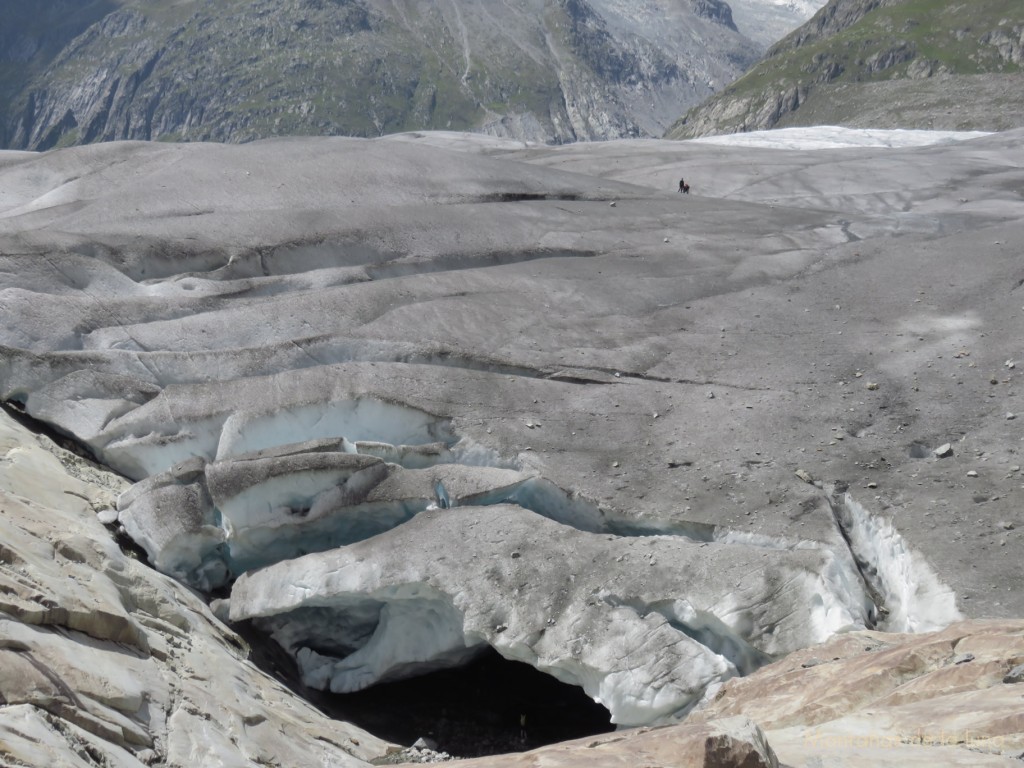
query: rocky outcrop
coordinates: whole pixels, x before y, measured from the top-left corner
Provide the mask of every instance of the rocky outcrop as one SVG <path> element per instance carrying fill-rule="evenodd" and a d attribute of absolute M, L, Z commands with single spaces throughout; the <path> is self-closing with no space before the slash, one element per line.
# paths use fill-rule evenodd
<path fill-rule="evenodd" d="M 975 621 L 957 624 L 942 632 L 916 636 L 861 632 L 847 634 L 768 666 L 746 678 L 729 680 L 710 702 L 681 725 L 651 729 L 641 728 L 545 747 L 525 754 L 466 761 L 465 765 L 492 768 L 555 766 L 616 766 L 629 763 L 712 768 L 741 768 L 782 765 L 803 768 L 825 765 L 847 768 L 926 768 L 934 765 L 991 768 L 1013 768 L 1024 750 L 1024 709 L 1018 684 L 1001 681 L 1000 676 L 1024 654 L 1024 623 Z"/>
<path fill-rule="evenodd" d="M 919 766 L 1012 766 L 1024 749 L 1024 704 L 1019 685 L 1003 681 L 1007 673 L 1024 658 L 1024 626 L 1023 622 L 976 621 L 955 624 L 943 631 L 914 637 L 861 631 L 836 638 L 822 646 L 801 651 L 746 678 L 728 681 L 708 707 L 690 718 L 713 723 L 724 717 L 747 716 L 759 724 L 783 764 L 797 766 L 828 765 Z"/>
<path fill-rule="evenodd" d="M 905 0 L 834 0 L 826 3 L 811 19 L 771 47 L 769 56 L 829 38 L 859 23 L 864 17 L 877 9 L 898 5 Z"/>
<path fill-rule="evenodd" d="M 320 762 L 355 767 L 384 754 L 389 745 L 350 725 L 330 720 L 249 663 L 246 644 L 216 619 L 194 593 L 122 552 L 103 523 L 125 481 L 20 426 L 5 413 L 0 413 L 0 723 L 0 762 L 15 765 L 104 765 L 139 768 L 144 765 L 189 766 L 247 766 Z"/>
<path fill-rule="evenodd" d="M 779 762 L 764 734 L 755 722 L 743 717 L 731 717 L 711 722 L 656 729 L 641 728 L 614 735 L 569 742 L 553 747 L 536 750 L 521 755 L 492 757 L 484 759 L 464 761 L 467 768 L 537 768 L 542 766 L 610 768 L 634 762 L 640 765 L 657 765 L 669 768 L 778 768 Z"/>
<path fill-rule="evenodd" d="M 1018 66 L 1024 65 L 1024 25 L 1017 25 L 1010 28 L 1003 28 L 989 32 L 981 41 L 996 48 L 999 55 L 1007 64 Z"/>
<path fill-rule="evenodd" d="M 730 6 L 723 0 L 691 0 L 694 10 L 699 16 L 709 19 L 732 29 L 736 29 Z"/>

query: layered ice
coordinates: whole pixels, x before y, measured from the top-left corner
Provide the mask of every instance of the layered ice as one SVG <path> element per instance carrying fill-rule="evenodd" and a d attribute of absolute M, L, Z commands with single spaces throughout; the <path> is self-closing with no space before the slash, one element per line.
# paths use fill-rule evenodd
<path fill-rule="evenodd" d="M 158 568 L 203 590 L 222 586 L 242 572 L 282 560 L 349 544 L 395 528 L 429 507 L 496 503 L 514 498 L 532 479 L 529 475 L 501 468 L 440 464 L 410 470 L 374 455 L 355 452 L 357 445 L 344 438 L 324 438 L 252 452 L 210 462 L 200 458 L 190 459 L 139 483 L 118 500 L 119 519 Z M 387 455 L 416 455 L 416 451 L 374 442 L 372 448 Z"/>
<path fill-rule="evenodd" d="M 366 644 L 340 659 L 303 646 L 296 652 L 296 659 L 306 684 L 314 688 L 340 693 L 357 691 L 371 685 L 460 665 L 467 662 L 486 647 L 485 639 L 465 636 L 460 612 L 453 606 L 451 598 L 425 584 L 408 584 L 381 595 L 383 606 L 378 614 L 378 624 Z M 325 633 L 332 634 L 329 625 Z"/>
<path fill-rule="evenodd" d="M 376 384 L 377 370 L 372 366 L 327 365 L 271 375 L 245 377 L 230 381 L 158 385 L 149 361 L 133 354 L 123 366 L 110 366 L 108 361 L 87 355 L 67 359 L 68 372 L 45 370 L 48 363 L 28 354 L 4 354 L 0 372 L 6 380 L 6 397 L 21 401 L 27 413 L 81 440 L 102 462 L 137 481 L 195 457 L 211 461 L 308 440 L 346 438 L 348 452 L 365 452 L 404 466 L 424 467 L 439 463 L 513 466 L 490 449 L 454 435 L 450 420 L 404 403 L 367 393 Z M 108 367 L 135 369 L 131 374 L 105 372 Z M 22 387 L 47 375 L 52 380 Z"/>
<path fill-rule="evenodd" d="M 242 575 L 232 589 L 230 608 L 232 620 L 254 619 L 295 656 L 307 684 L 342 692 L 462 662 L 484 644 L 583 689 L 611 711 L 614 721 L 629 726 L 673 718 L 693 707 L 711 683 L 752 670 L 769 658 L 824 639 L 837 627 L 864 627 L 863 596 L 852 602 L 819 574 L 828 571 L 831 553 L 807 548 L 772 553 L 740 545 L 706 545 L 675 536 L 622 537 L 587 532 L 549 520 L 514 504 L 429 509 L 390 531 L 346 547 L 285 561 Z M 844 614 L 825 623 L 819 618 L 823 604 Z M 351 639 L 341 648 L 335 643 L 338 636 Z M 460 542 L 454 555 L 449 542 Z"/>
<path fill-rule="evenodd" d="M 135 484 L 118 498 L 119 520 L 127 532 L 147 553 L 151 564 L 157 569 L 197 586 L 208 588 L 224 583 L 228 575 L 221 548 L 226 537 L 220 518 L 210 498 L 205 479 L 205 461 L 193 459 L 175 466 L 169 471 Z"/>
<path fill-rule="evenodd" d="M 303 440 L 344 436 L 353 441 L 379 442 L 399 446 L 455 442 L 445 422 L 422 411 L 372 398 L 360 398 L 326 403 L 316 403 L 268 413 L 239 412 L 228 417 L 221 428 L 215 458 L 235 456 L 298 441 L 298 435 Z"/>
<path fill-rule="evenodd" d="M 137 484 L 119 503 L 120 520 L 158 567 L 203 590 L 232 586 L 232 619 L 252 619 L 294 656 L 307 686 L 345 693 L 463 663 L 488 647 L 583 689 L 625 726 L 672 720 L 695 706 L 711 685 L 848 629 L 876 625 L 876 599 L 886 604 L 892 628 L 921 629 L 948 619 L 938 583 L 928 580 L 897 534 L 849 502 L 844 528 L 850 548 L 734 531 L 716 526 L 616 515 L 540 476 L 510 469 L 496 452 L 458 437 L 448 422 L 407 406 L 361 397 L 296 406 L 282 413 L 248 411 L 214 418 L 206 432 L 193 420 L 177 434 L 205 451 Z M 312 436 L 303 442 L 279 443 L 300 434 Z"/>
<path fill-rule="evenodd" d="M 963 618 L 956 606 L 955 592 L 942 581 L 920 553 L 913 550 L 888 518 L 870 512 L 849 494 L 845 494 L 837 513 L 852 550 L 869 585 L 879 597 L 885 612 L 879 622 L 879 628 L 893 632 L 927 632 L 941 629 Z"/>

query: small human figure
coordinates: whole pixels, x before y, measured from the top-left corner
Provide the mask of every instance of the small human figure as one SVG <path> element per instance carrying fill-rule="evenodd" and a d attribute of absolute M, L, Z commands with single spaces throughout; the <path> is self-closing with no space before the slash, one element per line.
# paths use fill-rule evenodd
<path fill-rule="evenodd" d="M 526 727 L 527 717 L 525 713 L 520 715 L 520 739 L 521 743 L 525 744 L 527 739 Z"/>
<path fill-rule="evenodd" d="M 679 179 L 679 190 L 678 188 L 679 193 L 689 194 L 690 189 L 690 185 L 686 183 L 684 178 Z"/>

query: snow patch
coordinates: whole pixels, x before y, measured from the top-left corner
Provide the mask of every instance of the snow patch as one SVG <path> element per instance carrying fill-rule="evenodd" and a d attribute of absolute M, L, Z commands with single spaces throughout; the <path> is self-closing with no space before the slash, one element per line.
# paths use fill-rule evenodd
<path fill-rule="evenodd" d="M 991 135 L 987 132 L 975 131 L 950 131 L 903 129 L 859 129 L 836 126 L 817 126 L 813 127 L 798 127 L 701 137 L 688 142 L 744 147 L 754 147 L 806 151 L 811 150 L 861 147 L 884 148 L 919 147 L 963 141 Z"/>

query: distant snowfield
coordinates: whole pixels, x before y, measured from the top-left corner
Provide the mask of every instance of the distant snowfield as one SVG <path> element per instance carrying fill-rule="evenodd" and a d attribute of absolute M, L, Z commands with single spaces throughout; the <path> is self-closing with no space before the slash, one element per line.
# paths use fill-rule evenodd
<path fill-rule="evenodd" d="M 702 137 L 681 142 L 658 139 L 624 139 L 605 142 L 579 142 L 577 147 L 589 144 L 614 145 L 642 144 L 652 146 L 660 143 L 679 146 L 697 143 L 743 147 L 806 150 L 848 148 L 898 148 L 928 146 L 969 140 L 989 135 L 987 131 L 953 131 L 898 129 L 862 129 L 837 126 L 790 127 L 789 128 Z M 481 134 L 445 131 L 421 131 L 386 136 L 381 139 L 417 142 L 428 145 L 488 153 L 498 151 L 514 151 L 547 146 L 543 144 Z"/>
<path fill-rule="evenodd" d="M 799 127 L 704 137 L 688 140 L 694 143 L 801 150 L 865 147 L 894 148 L 935 145 L 978 138 L 990 134 L 982 131 L 962 131 L 857 129 L 837 126 L 816 126 L 812 127 Z"/>
<path fill-rule="evenodd" d="M 990 132 L 893 129 L 860 129 L 835 126 L 816 126 L 812 127 L 799 127 L 703 137 L 684 141 L 657 139 L 624 139 L 596 142 L 578 142 L 576 146 L 598 145 L 609 146 L 638 145 L 655 146 L 660 144 L 675 146 L 697 143 L 743 147 L 806 150 L 861 147 L 890 148 L 911 147 L 945 144 L 988 136 Z M 370 141 L 399 141 L 484 154 L 543 148 L 549 145 L 480 133 L 449 131 L 416 131 L 386 135 Z M 39 154 L 33 151 L 0 150 L 0 167 Z M 277 138 L 266 141 L 291 141 L 296 139 Z"/>
<path fill-rule="evenodd" d="M 827 3 L 823 0 L 730 0 L 733 19 L 740 32 L 754 40 L 766 48 L 783 38 L 808 20 Z"/>
<path fill-rule="evenodd" d="M 768 4 L 791 9 L 796 12 L 809 18 L 812 16 L 826 4 L 820 0 L 769 0 Z"/>

